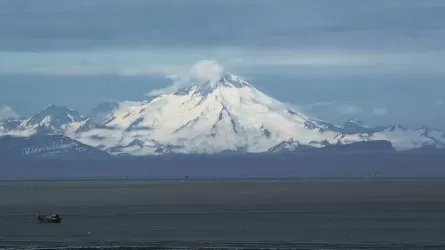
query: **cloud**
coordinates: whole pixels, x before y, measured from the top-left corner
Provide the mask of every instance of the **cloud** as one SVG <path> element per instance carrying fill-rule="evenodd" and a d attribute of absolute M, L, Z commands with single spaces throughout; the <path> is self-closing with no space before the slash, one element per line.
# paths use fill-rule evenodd
<path fill-rule="evenodd" d="M 213 60 L 202 60 L 195 64 L 190 70 L 190 77 L 195 79 L 200 82 L 217 82 L 222 77 L 223 71 L 224 70 L 222 66 L 215 61 Z"/>
<path fill-rule="evenodd" d="M 386 108 L 374 108 L 376 109 L 372 109 L 374 110 L 372 111 L 374 115 L 381 116 L 385 116 L 388 112 L 389 110 Z"/>
<path fill-rule="evenodd" d="M 178 89 L 181 88 L 180 84 L 177 84 L 173 83 L 173 84 L 167 87 L 159 89 L 155 89 L 150 91 L 145 95 L 147 96 L 157 96 L 174 92 Z"/>
<path fill-rule="evenodd" d="M 178 65 L 166 65 L 158 64 L 160 65 L 152 64 L 154 65 L 128 66 L 97 65 L 63 65 L 40 67 L 33 67 L 23 70 L 17 72 L 15 73 L 22 74 L 40 75 L 53 76 L 102 76 L 106 75 L 123 76 L 164 76 L 169 74 L 169 73 L 177 71 Z"/>
<path fill-rule="evenodd" d="M 145 95 L 150 96 L 157 96 L 162 94 L 171 93 L 179 89 L 187 86 L 198 85 L 202 84 L 207 83 L 213 84 L 220 80 L 224 72 L 224 67 L 214 60 L 201 60 L 191 66 L 189 70 L 178 75 L 169 75 L 165 77 L 172 79 L 173 83 L 169 86 L 164 88 L 152 90 Z"/>
<path fill-rule="evenodd" d="M 398 53 L 387 51 L 372 51 L 308 50 L 276 48 L 265 48 L 259 49 L 226 47 L 192 49 L 185 48 L 177 49 L 157 49 L 125 50 L 121 49 L 109 50 L 98 50 L 71 52 L 0 52 L 0 74 L 38 75 L 55 76 L 95 76 L 110 75 L 131 77 L 136 76 L 148 76 L 183 75 L 187 74 L 197 79 L 206 79 L 210 81 L 221 73 L 222 68 L 217 65 L 222 64 L 230 70 L 248 72 L 292 72 L 293 74 L 313 72 L 327 74 L 333 73 L 337 74 L 386 73 L 401 73 L 405 74 L 424 73 L 432 73 L 443 74 L 442 66 L 445 62 L 445 51 Z M 204 60 L 190 70 L 192 64 L 208 56 L 215 60 Z"/>
<path fill-rule="evenodd" d="M 348 65 L 366 65 L 387 62 L 391 59 L 394 59 L 383 53 L 375 53 L 344 51 L 324 51 L 302 50 L 283 50 L 277 49 L 275 50 L 264 50 L 258 51 L 254 57 L 250 58 L 250 64 L 261 65 L 290 66 L 309 66 Z M 246 59 L 243 60 L 246 64 Z"/>
<path fill-rule="evenodd" d="M 10 107 L 6 105 L 0 105 L 0 120 L 3 119 L 18 118 L 19 116 L 17 112 Z"/>
<path fill-rule="evenodd" d="M 363 112 L 363 109 L 358 106 L 349 104 L 342 104 L 335 107 L 335 110 L 339 113 L 347 115 L 351 115 L 358 114 Z"/>
<path fill-rule="evenodd" d="M 325 102 L 319 102 L 307 104 L 301 105 L 302 106 L 306 109 L 311 109 L 315 107 L 322 106 L 331 106 L 336 104 L 339 102 L 331 101 L 327 101 Z"/>
<path fill-rule="evenodd" d="M 345 0 L 335 4 L 330 1 L 257 1 L 253 0 L 237 1 L 212 1 L 190 0 L 186 3 L 182 1 L 100 1 L 81 0 L 73 1 L 42 0 L 37 2 L 31 0 L 25 6 L 18 1 L 0 1 L 0 50 L 30 51 L 47 50 L 73 50 L 110 47 L 176 46 L 199 47 L 205 46 L 214 47 L 221 44 L 230 45 L 268 47 L 311 47 L 316 46 L 346 48 L 369 47 L 379 48 L 390 47 L 407 49 L 425 47 L 442 47 L 444 17 L 443 13 L 444 5 L 443 1 L 429 1 L 407 0 L 402 2 L 385 1 L 377 5 L 371 1 Z M 229 15 L 221 15 L 221 13 L 232 13 Z M 172 17 L 179 21 L 171 21 Z"/>

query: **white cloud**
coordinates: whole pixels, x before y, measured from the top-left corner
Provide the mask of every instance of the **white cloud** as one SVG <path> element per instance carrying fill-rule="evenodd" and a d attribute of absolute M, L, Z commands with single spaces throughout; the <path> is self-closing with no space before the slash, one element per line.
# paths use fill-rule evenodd
<path fill-rule="evenodd" d="M 372 109 L 374 110 L 372 111 L 374 115 L 380 116 L 384 116 L 388 113 L 388 109 L 386 108 L 374 108 L 376 109 Z"/>
<path fill-rule="evenodd" d="M 148 96 L 157 96 L 159 95 L 173 92 L 180 88 L 193 85 L 197 85 L 205 83 L 216 83 L 222 76 L 224 72 L 224 67 L 214 60 L 203 60 L 198 62 L 191 66 L 189 70 L 184 72 L 176 71 L 180 74 L 167 75 L 166 77 L 173 80 L 172 85 L 164 88 L 152 90 L 146 94 Z"/>
<path fill-rule="evenodd" d="M 171 84 L 173 85 L 163 88 L 159 89 L 155 89 L 150 91 L 145 95 L 149 96 L 159 96 L 159 95 L 171 93 L 175 91 L 181 87 L 177 84 Z"/>
<path fill-rule="evenodd" d="M 10 107 L 6 105 L 0 105 L 0 119 L 17 118 L 19 117 L 18 113 Z"/>
<path fill-rule="evenodd" d="M 339 113 L 347 115 L 351 115 L 358 114 L 363 112 L 363 109 L 358 106 L 349 104 L 342 104 L 335 107 L 335 110 Z"/>
<path fill-rule="evenodd" d="M 198 62 L 194 65 L 192 67 L 190 70 L 190 77 L 195 79 L 200 82 L 216 82 L 220 79 L 221 79 L 223 72 L 223 67 L 214 60 L 203 60 Z"/>

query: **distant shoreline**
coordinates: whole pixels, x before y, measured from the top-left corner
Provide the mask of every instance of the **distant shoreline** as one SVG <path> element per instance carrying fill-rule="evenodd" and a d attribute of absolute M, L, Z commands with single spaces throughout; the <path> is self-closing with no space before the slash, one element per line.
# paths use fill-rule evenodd
<path fill-rule="evenodd" d="M 409 153 L 383 153 L 378 154 L 319 155 L 313 154 L 304 154 L 281 156 L 263 156 L 215 157 L 191 157 L 138 159 L 128 160 L 38 160 L 16 161 L 0 160 L 0 179 L 7 180 L 31 180 L 43 179 L 48 180 L 77 179 L 139 179 L 162 180 L 186 180 L 188 175 L 189 180 L 203 179 L 207 180 L 264 179 L 304 179 L 308 178 L 315 179 L 368 179 L 441 178 L 445 178 L 445 154 Z"/>

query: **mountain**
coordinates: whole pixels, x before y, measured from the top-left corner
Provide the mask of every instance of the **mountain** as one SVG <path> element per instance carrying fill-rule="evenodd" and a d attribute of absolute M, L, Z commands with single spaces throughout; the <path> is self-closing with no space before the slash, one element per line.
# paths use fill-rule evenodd
<path fill-rule="evenodd" d="M 383 126 L 377 127 L 368 126 L 361 121 L 355 119 L 351 119 L 344 123 L 342 132 L 348 134 L 367 133 L 371 134 L 372 133 L 380 132 L 385 129 L 384 128 Z"/>
<path fill-rule="evenodd" d="M 369 127 L 361 123 L 355 122 L 355 127 L 351 127 L 353 120 L 342 127 L 310 117 L 261 92 L 249 83 L 232 74 L 227 74 L 218 81 L 184 88 L 172 93 L 160 95 L 151 101 L 131 102 L 120 102 L 107 117 L 100 126 L 80 133 L 74 138 L 84 143 L 105 149 L 114 154 L 149 155 L 153 154 L 182 153 L 186 154 L 231 152 L 263 152 L 281 150 L 286 151 L 290 148 L 303 147 L 324 147 L 328 145 L 345 144 L 356 142 L 382 140 L 390 141 L 398 149 L 414 148 L 426 145 L 436 145 L 443 146 L 443 134 L 434 135 L 435 140 L 416 131 L 399 128 L 395 130 L 389 127 Z"/>
<path fill-rule="evenodd" d="M 85 118 L 74 111 L 61 106 L 50 106 L 30 118 L 17 122 L 0 125 L 0 134 L 8 134 L 28 137 L 35 134 L 54 134 L 63 135 L 82 143 L 118 155 L 132 155 L 137 156 L 167 154 L 205 154 L 226 153 L 293 152 L 309 148 L 318 148 L 343 145 L 362 142 L 356 145 L 372 141 L 379 141 L 371 145 L 386 147 L 381 141 L 389 142 L 397 150 L 404 150 L 429 146 L 445 147 L 445 136 L 442 132 L 425 128 L 415 129 L 408 129 L 399 125 L 372 127 L 352 119 L 341 126 L 310 117 L 266 94 L 257 89 L 251 84 L 232 74 L 226 74 L 218 81 L 201 84 L 180 89 L 173 93 L 163 94 L 150 101 L 139 101 L 109 102 L 99 105 Z"/>
<path fill-rule="evenodd" d="M 63 134 L 69 136 L 74 134 L 88 119 L 88 118 L 81 116 L 77 111 L 69 109 L 63 106 L 53 105 L 49 105 L 31 117 L 19 120 L 14 120 L 0 121 L 0 135 L 5 134 L 20 136 L 30 136 L 36 134 Z"/>
<path fill-rule="evenodd" d="M 323 145 L 323 140 L 332 143 L 337 143 L 336 137 L 340 134 L 331 130 L 325 124 L 293 110 L 277 100 L 264 94 L 249 83 L 231 74 L 227 74 L 220 81 L 184 88 L 173 93 L 161 95 L 151 101 L 133 102 L 122 102 L 109 118 L 103 123 L 101 128 L 96 128 L 80 133 L 76 139 L 89 145 L 107 149 L 115 154 L 122 153 L 137 155 L 172 153 L 185 153 L 189 154 L 204 153 L 216 153 L 224 151 L 251 152 L 264 152 L 286 140 L 293 139 L 304 145 L 319 147 Z"/>
<path fill-rule="evenodd" d="M 26 130 L 33 129 L 37 131 L 41 130 L 42 128 L 49 131 L 54 131 L 63 133 L 67 133 L 75 131 L 87 118 L 81 116 L 78 112 L 67 108 L 63 106 L 50 105 L 45 108 L 25 121 L 21 125 L 22 129 Z"/>
<path fill-rule="evenodd" d="M 9 119 L 11 120 L 4 120 L 0 121 L 0 135 L 8 132 L 11 131 L 18 129 L 20 127 L 21 121 L 19 120 Z"/>
<path fill-rule="evenodd" d="M 103 102 L 94 107 L 88 117 L 88 118 L 81 126 L 77 128 L 76 132 L 78 133 L 87 131 L 94 128 L 99 128 L 112 116 L 113 112 L 114 111 L 119 108 L 119 103 L 117 102 Z"/>
<path fill-rule="evenodd" d="M 24 159 L 28 158 L 37 159 L 55 159 L 59 158 L 68 159 L 106 159 L 111 156 L 107 153 L 90 146 L 81 143 L 61 135 L 46 135 L 36 134 L 28 137 L 19 137 L 7 135 L 0 137 L 0 159 L 18 159 L 16 158 Z"/>
<path fill-rule="evenodd" d="M 377 140 L 373 141 L 362 141 L 345 144 L 340 143 L 334 144 L 327 144 L 323 147 L 319 148 L 309 147 L 302 145 L 298 145 L 294 147 L 290 146 L 293 144 L 288 144 L 286 141 L 274 147 L 269 150 L 270 153 L 282 153 L 286 152 L 299 153 L 304 153 L 305 155 L 312 154 L 320 154 L 324 155 L 335 154 L 349 154 L 376 153 L 395 152 L 395 150 L 392 146 L 391 142 L 383 140 Z"/>

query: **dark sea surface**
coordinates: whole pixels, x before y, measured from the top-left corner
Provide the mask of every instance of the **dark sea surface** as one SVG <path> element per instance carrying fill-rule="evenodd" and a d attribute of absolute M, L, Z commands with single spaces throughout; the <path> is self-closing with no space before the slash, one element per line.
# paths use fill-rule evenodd
<path fill-rule="evenodd" d="M 318 249 L 407 249 L 411 248 L 428 249 L 445 249 L 445 179 L 306 179 L 302 180 L 76 180 L 50 181 L 0 181 L 0 248 L 17 248 L 99 246 L 141 247 L 155 249 L 183 247 L 195 248 L 202 247 L 237 247 L 255 249 L 262 247 L 271 248 Z M 61 224 L 39 224 L 36 217 L 39 213 L 58 212 L 63 218 Z"/>

